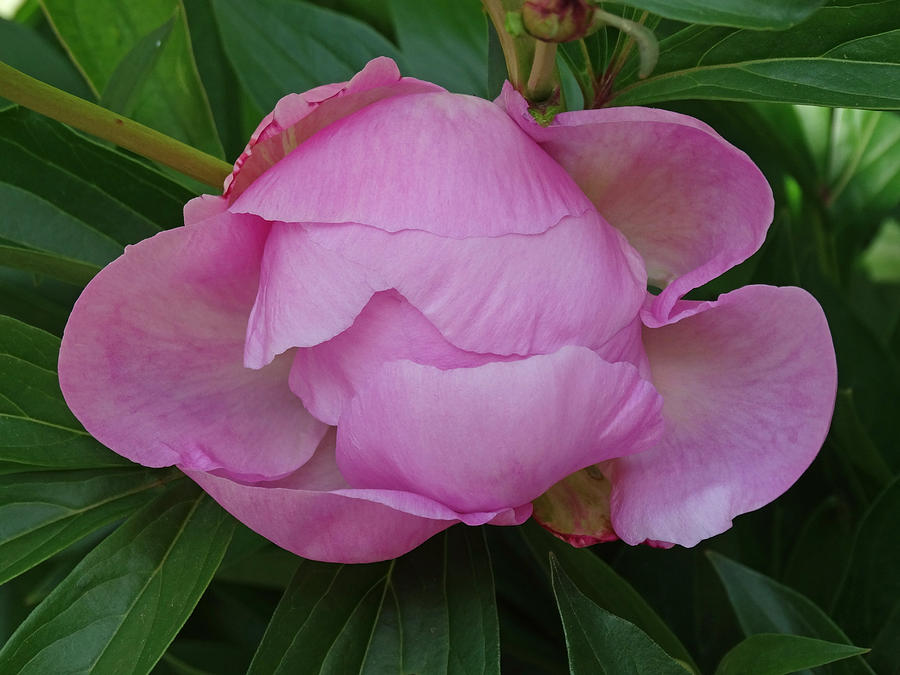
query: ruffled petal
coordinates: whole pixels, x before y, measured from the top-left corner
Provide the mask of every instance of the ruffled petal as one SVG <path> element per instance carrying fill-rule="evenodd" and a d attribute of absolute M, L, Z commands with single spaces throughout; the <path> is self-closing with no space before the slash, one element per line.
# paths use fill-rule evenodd
<path fill-rule="evenodd" d="M 391 232 L 415 229 L 455 238 L 498 236 L 511 233 L 535 234 L 547 230 L 565 217 L 581 214 L 592 206 L 570 176 L 496 106 L 480 98 L 448 93 L 429 93 L 382 99 L 326 127 L 307 139 L 273 168 L 255 180 L 230 207 L 235 212 L 256 214 L 268 220 L 301 223 L 360 223 Z"/>
<path fill-rule="evenodd" d="M 382 292 L 374 295 L 350 328 L 328 341 L 314 347 L 297 349 L 290 377 L 290 387 L 303 401 L 306 408 L 318 419 L 336 425 L 343 409 L 359 388 L 375 376 L 385 362 L 404 359 L 445 369 L 476 366 L 493 361 L 510 359 L 506 357 L 464 351 L 450 344 L 427 319 L 404 298 L 395 292 Z"/>
<path fill-rule="evenodd" d="M 444 91 L 440 86 L 412 78 L 402 78 L 394 61 L 386 57 L 379 57 L 372 60 L 348 82 L 320 86 L 301 94 L 290 94 L 282 98 L 271 113 L 265 116 L 254 132 L 244 151 L 236 161 L 233 172 L 225 181 L 225 195 L 231 202 L 269 168 L 281 160 L 302 142 L 331 123 L 350 115 L 375 101 L 390 97 L 418 93 Z"/>
<path fill-rule="evenodd" d="M 330 562 L 353 563 L 372 562 L 394 558 L 411 550 L 430 537 L 455 523 L 510 525 L 521 524 L 531 515 L 530 505 L 486 513 L 461 514 L 418 494 L 384 490 L 355 490 L 347 486 L 335 465 L 334 434 L 329 432 L 323 439 L 311 460 L 296 472 L 278 481 L 258 483 L 243 483 L 213 474 L 187 469 L 186 473 L 234 516 L 259 533 L 284 548 L 306 558 Z"/>
<path fill-rule="evenodd" d="M 479 367 L 445 370 L 401 360 L 385 364 L 376 378 L 361 389 L 346 408 L 338 424 L 337 461 L 342 474 L 353 487 L 417 492 L 460 512 L 488 511 L 530 502 L 567 475 L 597 462 L 648 448 L 661 432 L 660 397 L 629 363 L 609 364 L 585 347 L 566 347 L 555 353 L 507 363 L 490 363 Z"/>
<path fill-rule="evenodd" d="M 307 413 L 288 387 L 289 355 L 260 371 L 249 371 L 241 365 L 246 322 L 257 288 L 260 256 L 269 226 L 255 218 L 224 213 L 224 200 L 207 198 L 193 201 L 186 208 L 193 225 L 167 231 L 133 246 L 92 280 L 77 302 L 64 332 L 59 361 L 60 384 L 68 405 L 92 435 L 118 453 L 147 466 L 179 465 L 200 470 L 220 469 L 234 476 L 254 479 L 286 475 L 309 459 L 327 427 Z"/>
<path fill-rule="evenodd" d="M 591 211 L 579 218 L 570 218 L 543 234 L 457 240 L 417 231 L 391 233 L 359 225 L 304 226 L 274 223 L 263 261 L 263 280 L 249 326 L 247 362 L 253 368 L 268 362 L 274 355 L 294 346 L 307 347 L 323 342 L 350 326 L 373 292 L 394 288 L 409 301 L 455 346 L 466 351 L 504 355 L 549 353 L 569 344 L 599 347 L 633 321 L 646 293 L 642 262 L 622 236 Z"/>
<path fill-rule="evenodd" d="M 748 257 L 761 246 L 773 214 L 773 195 L 762 173 L 745 154 L 721 138 L 706 124 L 687 116 L 663 110 L 628 107 L 569 112 L 557 115 L 551 125 L 543 128 L 528 114 L 526 101 L 507 84 L 500 101 L 507 111 L 547 152 L 567 170 L 610 224 L 622 231 L 644 258 L 651 283 L 665 290 L 655 299 L 652 312 L 663 321 L 668 318 L 675 302 L 688 291 L 707 282 Z"/>
<path fill-rule="evenodd" d="M 802 289 L 749 286 L 724 295 L 712 303 L 694 303 L 698 311 L 673 324 L 644 331 L 644 342 L 652 370 L 653 383 L 663 396 L 667 431 L 659 444 L 650 451 L 610 462 L 612 523 L 618 536 L 633 545 L 648 539 L 690 546 L 729 528 L 733 517 L 768 504 L 793 484 L 815 457 L 828 431 L 836 390 L 836 368 L 834 350 L 825 317 L 818 303 Z"/>

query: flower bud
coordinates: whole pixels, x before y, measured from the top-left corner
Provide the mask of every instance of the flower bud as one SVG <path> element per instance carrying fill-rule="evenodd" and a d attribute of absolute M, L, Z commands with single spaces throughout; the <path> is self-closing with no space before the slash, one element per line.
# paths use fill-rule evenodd
<path fill-rule="evenodd" d="M 525 30 L 534 37 L 540 40 L 548 42 L 566 42 L 580 39 L 587 34 L 591 26 L 593 18 L 593 9 L 586 0 L 527 0 L 522 7 L 521 12 Z"/>

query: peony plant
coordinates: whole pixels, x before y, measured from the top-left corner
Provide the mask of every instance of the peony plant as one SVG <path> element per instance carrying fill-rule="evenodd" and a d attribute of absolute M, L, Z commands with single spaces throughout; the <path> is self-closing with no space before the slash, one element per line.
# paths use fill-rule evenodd
<path fill-rule="evenodd" d="M 522 96 L 508 84 L 494 103 L 401 75 L 391 59 L 376 58 L 351 80 L 284 97 L 260 123 L 219 196 L 202 195 L 185 206 L 184 225 L 130 247 L 91 281 L 76 304 L 63 336 L 58 375 L 67 403 L 92 435 L 121 455 L 148 467 L 177 466 L 242 522 L 289 551 L 322 561 L 363 562 L 395 558 L 455 523 L 517 525 L 531 517 L 576 546 L 619 538 L 630 544 L 691 545 L 727 529 L 735 516 L 765 505 L 785 491 L 811 463 L 825 438 L 836 396 L 835 356 L 826 320 L 817 302 L 802 289 L 750 285 L 707 302 L 684 297 L 757 251 L 773 216 L 772 190 L 750 159 L 697 119 L 662 110 L 628 107 L 561 113 L 546 125 L 535 120 Z"/>

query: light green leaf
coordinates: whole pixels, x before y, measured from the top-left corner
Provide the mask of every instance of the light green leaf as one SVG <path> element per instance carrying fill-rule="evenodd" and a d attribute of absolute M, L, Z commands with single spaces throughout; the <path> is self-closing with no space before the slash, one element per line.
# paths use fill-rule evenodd
<path fill-rule="evenodd" d="M 241 82 L 259 108 L 265 111 L 271 110 L 280 97 L 293 92 L 302 92 L 322 84 L 348 80 L 372 58 L 380 55 L 397 57 L 397 52 L 391 43 L 369 26 L 353 18 L 297 0 L 260 0 L 251 6 L 242 0 L 213 0 L 213 8 L 218 21 L 225 50 Z"/>
<path fill-rule="evenodd" d="M 707 555 L 723 584 L 743 632 L 747 636 L 764 633 L 776 633 L 805 636 L 834 643 L 851 645 L 850 639 L 823 611 L 808 599 L 795 591 L 755 571 L 710 550 Z M 854 659 L 835 666 L 835 673 L 871 675 L 872 671 L 862 659 Z"/>
<path fill-rule="evenodd" d="M 431 81 L 455 92 L 487 97 L 488 31 L 486 17 L 479 0 L 432 0 L 424 3 L 419 0 L 391 0 L 390 5 L 398 41 L 409 71 L 403 74 Z"/>
<path fill-rule="evenodd" d="M 780 30 L 788 28 L 805 20 L 825 3 L 825 0 L 623 0 L 623 4 L 649 11 L 667 18 L 690 23 L 719 25 L 743 28 Z"/>
<path fill-rule="evenodd" d="M 91 532 L 130 513 L 160 492 L 165 482 L 172 480 L 178 473 L 154 471 L 138 467 L 128 469 L 25 473 L 0 476 L 0 585 L 66 548 Z"/>
<path fill-rule="evenodd" d="M 172 31 L 152 71 L 146 78 L 135 98 L 134 119 L 217 157 L 224 157 L 204 90 L 193 58 L 187 26 L 179 0 L 143 0 L 139 2 L 122 2 L 118 0 L 44 0 L 45 10 L 57 33 L 99 98 L 105 94 L 119 65 L 144 38 L 175 16 Z"/>
<path fill-rule="evenodd" d="M 8 317 L 0 316 L 0 474 L 17 470 L 30 471 L 39 468 L 53 469 L 128 466 L 129 462 L 108 450 L 88 435 L 71 413 L 62 398 L 55 369 L 59 347 L 59 338 Z"/>
<path fill-rule="evenodd" d="M 678 99 L 718 99 L 742 101 L 767 101 L 855 108 L 900 109 L 900 91 L 895 85 L 900 79 L 900 0 L 846 0 L 823 8 L 802 24 L 783 32 L 761 32 L 742 29 L 692 25 L 661 41 L 659 62 L 651 77 L 637 81 L 637 64 L 633 60 L 623 73 L 613 100 L 615 105 L 634 105 Z"/>
<path fill-rule="evenodd" d="M 236 522 L 213 501 L 186 480 L 136 513 L 91 552 L 81 562 L 24 621 L 0 652 L 0 672 L 36 675 L 59 672 L 86 672 L 116 675 L 149 672 L 192 611 L 223 557 Z"/>
<path fill-rule="evenodd" d="M 779 634 L 756 634 L 744 640 L 726 654 L 716 671 L 716 675 L 788 675 L 804 669 L 820 666 L 845 659 L 865 653 L 867 649 L 800 636 Z"/>
<path fill-rule="evenodd" d="M 579 675 L 632 673 L 636 675 L 687 675 L 691 670 L 670 657 L 663 649 L 635 625 L 601 608 L 584 595 L 567 575 L 554 555 L 550 553 L 550 564 L 553 587 L 564 629 L 571 674 Z"/>
<path fill-rule="evenodd" d="M 862 255 L 861 262 L 871 280 L 876 282 L 900 284 L 900 222 L 892 218 L 883 222 L 878 233 Z"/>
<path fill-rule="evenodd" d="M 109 80 L 103 92 L 100 102 L 102 106 L 126 116 L 131 116 L 137 101 L 137 97 L 152 72 L 169 41 L 177 18 L 177 14 L 157 28 L 141 38 L 121 60 Z"/>
<path fill-rule="evenodd" d="M 84 80 L 68 59 L 31 28 L 11 21 L 0 19 L 0 61 L 35 78 L 75 95 L 90 99 L 92 95 Z M 0 98 L 0 108 L 5 99 Z"/>
<path fill-rule="evenodd" d="M 272 675 L 303 672 L 327 674 L 392 672 L 465 675 L 499 673 L 499 635 L 490 563 L 482 532 L 457 526 L 396 561 L 364 565 L 332 565 L 308 561 L 302 563 L 279 604 L 250 669 L 250 674 Z"/>
<path fill-rule="evenodd" d="M 545 569 L 549 578 L 548 553 L 553 553 L 576 585 L 592 602 L 638 627 L 675 659 L 694 665 L 690 655 L 673 632 L 632 586 L 603 561 L 588 550 L 576 549 L 552 536 L 531 520 L 518 529 L 536 559 Z"/>

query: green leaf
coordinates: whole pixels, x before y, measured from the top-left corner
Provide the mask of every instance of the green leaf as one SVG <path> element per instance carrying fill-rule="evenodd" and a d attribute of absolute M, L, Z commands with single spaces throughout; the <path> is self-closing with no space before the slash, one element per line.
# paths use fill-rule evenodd
<path fill-rule="evenodd" d="M 408 68 L 404 74 L 431 81 L 455 92 L 487 97 L 488 35 L 486 17 L 479 0 L 432 0 L 424 3 L 419 0 L 391 0 L 390 5 L 398 41 Z"/>
<path fill-rule="evenodd" d="M 31 28 L 11 21 L 0 19 L 0 61 L 9 65 L 33 77 L 72 94 L 88 99 L 92 98 L 92 94 L 79 73 L 68 59 Z"/>
<path fill-rule="evenodd" d="M 131 116 L 139 93 L 151 74 L 172 35 L 172 30 L 176 22 L 178 10 L 176 8 L 176 14 L 163 24 L 140 39 L 118 64 L 103 92 L 100 102 L 102 106 L 126 116 Z"/>
<path fill-rule="evenodd" d="M 355 19 L 297 0 L 261 0 L 251 5 L 241 0 L 213 0 L 213 8 L 218 21 L 225 50 L 241 82 L 259 108 L 265 111 L 271 110 L 279 98 L 291 92 L 302 92 L 322 84 L 348 80 L 372 58 L 381 55 L 397 57 L 397 52 L 391 43 L 369 26 Z"/>
<path fill-rule="evenodd" d="M 623 0 L 624 4 L 646 10 L 667 18 L 690 23 L 707 24 L 753 29 L 783 30 L 804 21 L 824 4 L 825 0 Z"/>
<path fill-rule="evenodd" d="M 88 435 L 71 413 L 62 398 L 55 370 L 60 341 L 55 336 L 11 318 L 0 316 L 0 473 L 8 473 L 17 469 L 29 471 L 38 468 L 87 468 L 130 465 L 128 461 L 106 449 Z"/>
<path fill-rule="evenodd" d="M 94 530 L 128 514 L 157 494 L 165 483 L 173 478 L 173 474 L 136 467 L 130 469 L 26 473 L 0 476 L 0 585 L 66 548 Z"/>
<path fill-rule="evenodd" d="M 822 610 L 809 600 L 795 591 L 757 572 L 710 550 L 707 555 L 723 583 L 744 635 L 772 633 L 804 636 L 846 645 L 852 644 L 850 639 Z M 851 674 L 869 674 L 873 672 L 861 658 L 840 664 L 833 672 Z"/>
<path fill-rule="evenodd" d="M 182 207 L 192 195 L 154 170 L 118 152 L 86 139 L 60 124 L 24 109 L 14 108 L 0 113 L 0 199 L 4 205 L 4 218 L 0 220 L 0 237 L 6 240 L 2 244 L 49 254 L 40 261 L 31 253 L 31 263 L 44 265 L 39 271 L 55 274 L 72 281 L 86 277 L 89 271 L 119 256 L 125 246 L 182 223 Z M 54 256 L 91 264 L 78 269 L 67 261 L 53 260 Z M 20 261 L 30 255 L 18 252 Z"/>
<path fill-rule="evenodd" d="M 897 477 L 873 503 L 861 522 L 854 538 L 850 565 L 840 593 L 837 612 L 855 639 L 867 642 L 874 641 L 882 627 L 888 624 L 890 616 L 900 611 L 900 555 L 900 477 Z"/>
<path fill-rule="evenodd" d="M 594 603 L 638 627 L 675 659 L 694 665 L 690 655 L 673 632 L 632 586 L 603 561 L 588 550 L 576 549 L 554 537 L 533 522 L 529 522 L 518 529 L 537 560 L 545 569 L 550 577 L 550 571 L 547 565 L 548 553 L 552 553 L 560 562 L 579 589 Z"/>
<path fill-rule="evenodd" d="M 175 16 L 172 32 L 155 65 L 135 96 L 134 119 L 217 157 L 223 154 L 207 99 L 194 62 L 187 26 L 179 0 L 144 0 L 140 2 L 121 2 L 117 0 L 44 0 L 43 5 L 53 26 L 99 98 L 106 93 L 120 64 L 144 38 Z"/>
<path fill-rule="evenodd" d="M 565 634 L 571 673 L 575 675 L 600 673 L 612 675 L 627 673 L 654 675 L 684 675 L 692 670 L 669 657 L 663 649 L 635 625 L 602 609 L 583 594 L 566 574 L 556 557 L 551 552 L 550 557 L 551 577 Z"/>
<path fill-rule="evenodd" d="M 482 531 L 456 526 L 396 561 L 363 565 L 331 565 L 304 560 L 278 606 L 249 671 L 250 675 L 307 672 L 344 674 L 348 672 L 371 673 L 499 673 L 499 636 L 490 562 Z"/>
<path fill-rule="evenodd" d="M 867 649 L 800 636 L 777 634 L 756 634 L 744 640 L 726 654 L 716 671 L 716 675 L 787 675 L 803 669 L 820 666 L 866 653 Z"/>
<path fill-rule="evenodd" d="M 900 284 L 900 222 L 890 219 L 883 222 L 881 228 L 864 253 L 861 259 L 861 263 L 872 281 L 886 283 Z"/>
<path fill-rule="evenodd" d="M 0 315 L 8 316 L 57 336 L 61 336 L 71 310 L 79 294 L 80 287 L 37 274 L 0 265 Z"/>
<path fill-rule="evenodd" d="M 840 4 L 824 7 L 802 24 L 783 32 L 761 32 L 742 29 L 691 25 L 661 41 L 659 63 L 650 77 L 637 82 L 637 65 L 633 60 L 623 73 L 613 100 L 616 105 L 634 105 L 681 99 L 718 99 L 742 101 L 766 101 L 859 108 L 900 109 L 900 92 L 895 85 L 900 77 L 900 0 L 845 0 Z"/>
<path fill-rule="evenodd" d="M 91 551 L 64 581 L 29 615 L 0 652 L 0 671 L 34 675 L 55 672 L 81 672 L 123 674 L 148 672 L 167 648 L 205 590 L 228 545 L 235 523 L 213 500 L 185 481 L 133 515 L 103 542 Z"/>
<path fill-rule="evenodd" d="M 62 256 L 28 248 L 0 244 L 0 265 L 52 276 L 57 279 L 81 286 L 86 285 L 101 268 L 97 265 L 67 258 Z"/>

